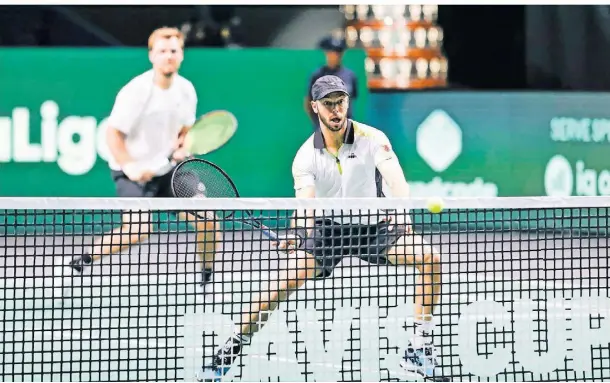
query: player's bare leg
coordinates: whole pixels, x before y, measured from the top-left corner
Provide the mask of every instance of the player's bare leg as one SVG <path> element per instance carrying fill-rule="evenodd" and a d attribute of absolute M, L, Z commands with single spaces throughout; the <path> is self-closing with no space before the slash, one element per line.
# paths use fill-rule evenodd
<path fill-rule="evenodd" d="M 202 262 L 202 267 L 201 271 L 202 275 L 201 284 L 203 285 L 209 282 L 212 278 L 215 256 L 222 242 L 222 235 L 219 223 L 212 212 L 206 212 L 206 220 L 190 213 L 179 213 L 179 218 L 196 227 L 196 252 L 199 256 Z"/>
<path fill-rule="evenodd" d="M 104 234 L 96 239 L 88 251 L 87 249 L 82 256 L 74 259 L 69 265 L 80 273 L 84 265 L 89 265 L 108 255 L 118 253 L 149 238 L 154 229 L 148 212 L 127 212 L 122 215 L 122 225 L 108 233 Z M 191 214 L 179 213 L 180 218 L 195 226 L 197 233 L 197 244 L 196 251 L 203 263 L 202 271 L 205 283 L 210 280 L 216 249 L 222 238 L 218 222 L 214 220 L 203 220 Z"/>
<path fill-rule="evenodd" d="M 433 314 L 434 308 L 439 302 L 441 294 L 441 260 L 439 255 L 434 252 L 431 246 L 422 242 L 420 236 L 416 235 L 408 235 L 400 237 L 396 244 L 388 250 L 387 255 L 388 261 L 395 265 L 412 265 L 418 270 L 419 274 L 416 279 L 415 300 L 414 309 L 416 321 L 430 321 Z"/>
<path fill-rule="evenodd" d="M 105 256 L 117 253 L 126 249 L 147 239 L 152 232 L 153 228 L 149 213 L 132 211 L 134 212 L 126 212 L 122 214 L 122 222 L 121 226 L 95 239 L 93 244 L 81 256 L 74 259 L 70 262 L 70 266 L 76 271 L 81 272 L 84 265 L 89 265 Z"/>
<path fill-rule="evenodd" d="M 297 251 L 290 255 L 295 257 L 288 262 L 287 269 L 281 272 L 277 281 L 271 281 L 267 290 L 259 293 L 253 298 L 249 309 L 242 316 L 239 334 L 250 336 L 261 329 L 268 316 L 277 306 L 280 302 L 284 301 L 307 281 L 316 276 L 316 262 L 313 256 L 303 251 Z"/>
<path fill-rule="evenodd" d="M 311 255 L 302 251 L 296 251 L 290 254 L 291 258 L 286 269 L 281 272 L 277 281 L 271 281 L 267 290 L 262 291 L 254 297 L 249 307 L 241 317 L 241 325 L 235 328 L 235 332 L 217 352 L 210 366 L 203 366 L 197 377 L 198 381 L 218 381 L 227 373 L 235 359 L 239 356 L 243 345 L 249 344 L 251 337 L 263 327 L 268 318 L 281 302 L 286 300 L 292 292 L 296 291 L 308 280 L 316 276 L 316 261 Z"/>
<path fill-rule="evenodd" d="M 413 265 L 418 271 L 415 291 L 414 314 L 415 334 L 408 346 L 401 364 L 406 369 L 417 372 L 425 377 L 440 381 L 446 380 L 437 369 L 436 351 L 432 341 L 432 332 L 434 328 L 433 316 L 435 308 L 438 304 L 441 294 L 441 258 L 430 245 L 426 244 L 421 236 L 414 234 L 410 234 L 399 238 L 396 244 L 386 252 L 387 260 L 395 265 Z"/>

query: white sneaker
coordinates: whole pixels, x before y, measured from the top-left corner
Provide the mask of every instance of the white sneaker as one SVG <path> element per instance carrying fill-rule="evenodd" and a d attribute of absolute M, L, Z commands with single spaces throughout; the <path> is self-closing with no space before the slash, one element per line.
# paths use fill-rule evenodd
<path fill-rule="evenodd" d="M 207 366 L 204 365 L 196 375 L 197 382 L 220 382 L 222 378 L 226 375 L 235 360 L 239 355 L 241 353 L 242 345 L 238 339 L 230 338 L 221 349 L 220 348 L 214 357 L 211 365 Z"/>
<path fill-rule="evenodd" d="M 436 348 L 432 344 L 428 344 L 421 348 L 415 349 L 410 341 L 407 348 L 405 351 L 405 355 L 400 363 L 401 367 L 406 371 L 412 373 L 416 373 L 428 380 L 444 382 L 450 381 L 449 378 L 443 377 L 442 370 L 438 365 Z"/>

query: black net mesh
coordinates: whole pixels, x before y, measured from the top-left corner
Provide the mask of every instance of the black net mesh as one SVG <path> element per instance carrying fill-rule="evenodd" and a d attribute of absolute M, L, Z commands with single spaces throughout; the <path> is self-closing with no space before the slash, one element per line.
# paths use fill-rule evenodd
<path fill-rule="evenodd" d="M 45 203 L 16 199 L 18 203 L 3 202 L 0 212 L 0 337 L 0 378 L 4 381 L 194 381 L 203 365 L 209 374 L 222 358 L 227 365 L 214 371 L 225 381 L 413 381 L 431 375 L 438 380 L 477 381 L 570 381 L 610 379 L 610 301 L 608 293 L 608 209 L 574 206 L 559 208 L 553 199 L 528 207 L 529 200 L 515 200 L 514 207 L 463 208 L 449 203 L 443 214 L 433 214 L 421 209 L 411 209 L 412 226 L 403 225 L 405 215 L 375 211 L 364 201 L 338 213 L 341 203 L 333 200 L 317 202 L 328 210 L 296 210 L 297 222 L 310 231 L 297 248 L 282 252 L 262 231 L 212 214 L 226 208 L 239 214 L 249 209 L 280 235 L 292 236 L 288 226 L 297 203 L 292 200 L 241 201 L 232 205 L 205 202 L 198 215 L 183 215 L 180 211 L 193 212 L 196 201 L 132 201 L 109 199 L 93 203 L 67 199 Z M 439 366 L 412 370 L 418 359 L 407 349 L 419 340 L 432 351 Z M 417 316 L 433 302 L 433 329 L 419 332 L 420 324 L 431 317 Z M 80 262 L 80 273 L 69 266 L 70 261 L 94 254 L 92 263 Z M 213 276 L 205 285 L 201 269 L 213 265 Z M 595 206 L 607 206 L 608 199 L 593 199 Z M 96 255 L 115 252 L 100 259 Z"/>

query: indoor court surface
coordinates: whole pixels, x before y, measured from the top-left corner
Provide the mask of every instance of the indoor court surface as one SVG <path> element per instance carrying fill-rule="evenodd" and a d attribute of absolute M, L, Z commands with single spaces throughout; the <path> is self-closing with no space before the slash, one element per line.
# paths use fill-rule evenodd
<path fill-rule="evenodd" d="M 195 254 L 194 234 L 157 234 L 139 246 L 94 265 L 81 276 L 69 277 L 66 265 L 73 255 L 82 253 L 82 240 L 91 241 L 91 237 L 5 237 L 0 239 L 2 340 L 0 344 L 3 381 L 60 381 L 193 380 L 205 350 L 208 356 L 229 336 L 242 304 L 250 299 L 250 292 L 266 287 L 265 281 L 277 278 L 278 265 L 285 264 L 285 258 L 249 232 L 225 232 L 225 250 L 217 267 L 214 283 L 204 289 L 198 285 L 200 264 Z M 442 252 L 444 285 L 434 338 L 446 371 L 461 381 L 552 380 L 610 376 L 610 305 L 608 297 L 608 239 L 557 238 L 509 232 L 427 236 Z M 224 380 L 289 381 L 415 380 L 414 376 L 404 376 L 398 364 L 412 327 L 412 301 L 414 277 L 413 268 L 370 265 L 354 258 L 346 258 L 328 280 L 309 282 L 276 312 L 246 350 L 240 368 L 234 367 Z M 581 322 L 584 328 L 565 328 Z"/>

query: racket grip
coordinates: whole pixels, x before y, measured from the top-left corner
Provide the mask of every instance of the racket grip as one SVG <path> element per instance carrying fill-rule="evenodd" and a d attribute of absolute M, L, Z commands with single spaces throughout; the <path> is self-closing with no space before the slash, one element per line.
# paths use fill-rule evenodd
<path fill-rule="evenodd" d="M 279 241 L 279 237 L 276 233 L 266 226 L 265 225 L 261 225 L 261 228 L 264 235 L 271 239 L 275 241 Z"/>
<path fill-rule="evenodd" d="M 173 155 L 173 153 L 167 157 L 168 160 L 174 167 L 178 165 L 178 162 L 174 160 Z M 191 159 L 196 158 L 191 154 L 185 158 L 182 162 Z"/>

